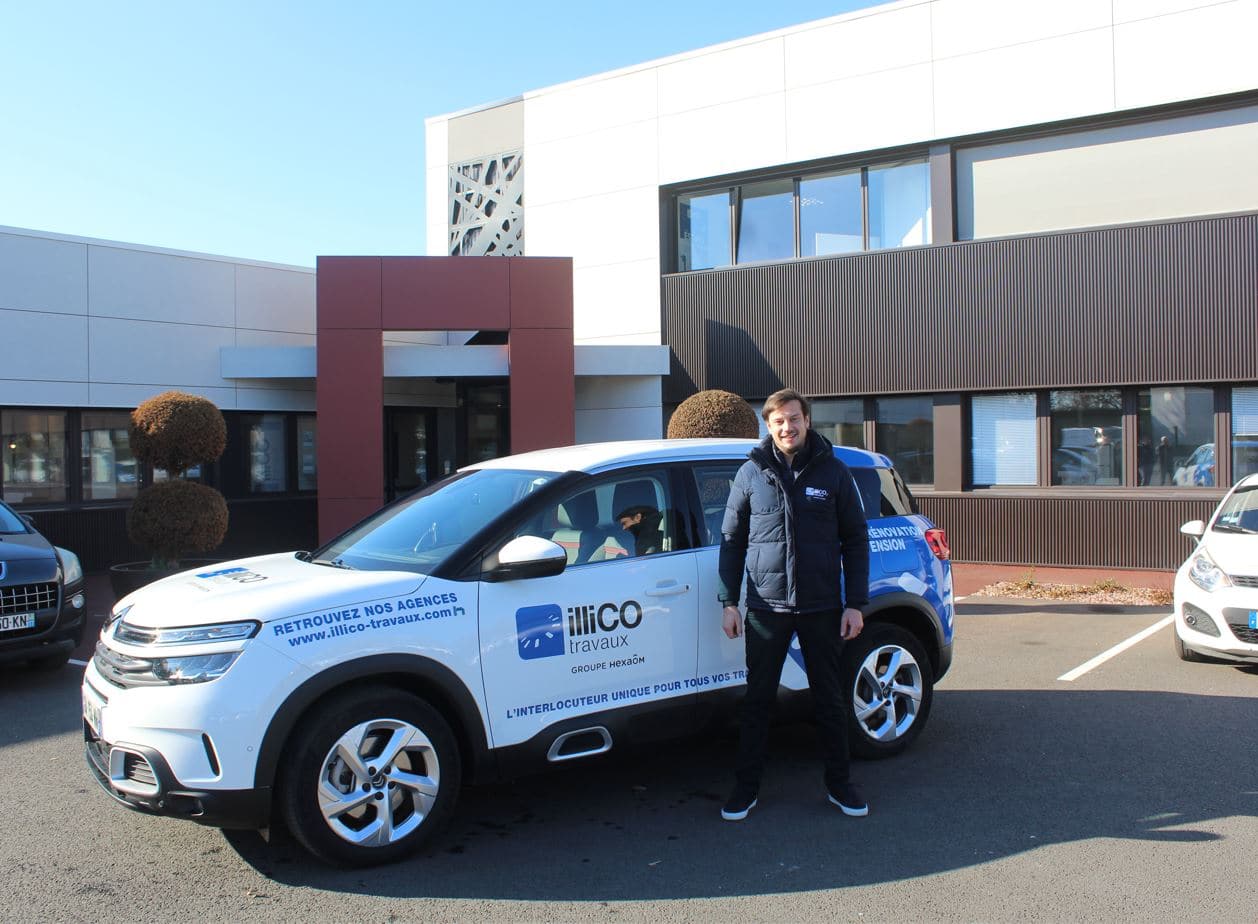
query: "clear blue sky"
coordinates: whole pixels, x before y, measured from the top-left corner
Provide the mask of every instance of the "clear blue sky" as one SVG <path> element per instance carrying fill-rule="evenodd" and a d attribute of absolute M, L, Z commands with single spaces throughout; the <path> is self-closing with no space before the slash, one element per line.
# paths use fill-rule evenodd
<path fill-rule="evenodd" d="M 0 225 L 309 266 L 317 254 L 424 253 L 423 119 L 635 63 L 874 5 L 877 0 L 640 0 L 617 4 L 588 0 L 520 0 L 516 4 L 330 0 L 164 0 L 0 1 Z"/>

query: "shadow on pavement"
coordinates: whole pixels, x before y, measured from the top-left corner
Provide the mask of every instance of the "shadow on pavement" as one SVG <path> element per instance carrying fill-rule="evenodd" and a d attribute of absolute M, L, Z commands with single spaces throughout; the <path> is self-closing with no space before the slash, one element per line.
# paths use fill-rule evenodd
<path fill-rule="evenodd" d="M 718 818 L 733 758 L 733 736 L 714 736 L 631 758 L 579 766 L 502 785 L 465 789 L 452 827 L 417 858 L 389 867 L 341 872 L 314 862 L 281 833 L 268 843 L 255 833 L 229 835 L 241 857 L 264 875 L 291 885 L 380 896 L 589 901 L 676 899 L 829 889 L 907 879 L 969 867 L 1054 844 L 1112 837 L 1182 845 L 1219 839 L 1207 826 L 1216 819 L 1258 814 L 1258 785 L 1253 776 L 1253 739 L 1249 733 L 1219 736 L 1219 728 L 1252 729 L 1258 719 L 1258 699 L 1123 691 L 937 691 L 930 728 L 907 755 L 888 761 L 855 764 L 854 775 L 871 801 L 867 819 L 845 818 L 824 801 L 811 729 L 801 726 L 779 728 L 759 806 L 743 824 L 724 823 Z"/>

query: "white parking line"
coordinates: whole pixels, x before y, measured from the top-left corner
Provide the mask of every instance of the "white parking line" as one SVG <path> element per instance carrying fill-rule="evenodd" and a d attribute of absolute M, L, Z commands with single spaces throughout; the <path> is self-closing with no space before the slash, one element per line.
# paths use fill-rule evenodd
<path fill-rule="evenodd" d="M 69 659 L 68 663 L 73 665 L 87 667 L 88 662 L 75 659 Z"/>
<path fill-rule="evenodd" d="M 1137 644 L 1173 622 L 1174 614 L 1169 614 L 1156 623 L 1096 656 L 1083 664 L 1060 676 L 1059 681 L 1073 681 L 1131 647 Z"/>

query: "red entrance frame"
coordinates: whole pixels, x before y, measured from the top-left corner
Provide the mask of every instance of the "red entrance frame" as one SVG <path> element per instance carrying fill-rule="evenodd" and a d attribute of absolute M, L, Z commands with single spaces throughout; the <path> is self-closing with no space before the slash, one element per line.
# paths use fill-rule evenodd
<path fill-rule="evenodd" d="M 322 544 L 381 506 L 384 494 L 383 331 L 499 330 L 508 332 L 511 451 L 518 452 L 571 444 L 575 438 L 575 404 L 571 259 L 565 258 L 517 257 L 318 257 L 317 261 L 317 370 L 316 387 L 319 538 Z"/>

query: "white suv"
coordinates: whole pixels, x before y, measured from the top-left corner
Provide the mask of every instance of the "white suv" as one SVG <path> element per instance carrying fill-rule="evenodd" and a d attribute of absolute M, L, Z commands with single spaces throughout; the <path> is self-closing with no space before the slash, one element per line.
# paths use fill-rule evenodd
<path fill-rule="evenodd" d="M 484 462 L 385 508 L 317 552 L 263 556 L 165 578 L 118 601 L 82 685 L 88 764 L 105 790 L 128 807 L 224 827 L 264 827 L 277 815 L 313 854 L 337 864 L 371 864 L 399 858 L 417 849 L 452 811 L 461 784 L 603 753 L 615 746 L 692 733 L 726 716 L 741 694 L 745 672 L 743 645 L 721 633 L 716 571 L 720 522 L 732 478 L 754 442 L 743 440 L 673 440 L 569 447 Z M 946 537 L 919 513 L 886 457 L 857 450 L 835 449 L 852 470 L 871 522 L 871 593 L 867 630 L 845 651 L 854 751 L 869 757 L 898 753 L 920 732 L 929 712 L 933 686 L 952 660 L 952 589 Z M 782 682 L 785 700 L 801 700 L 807 681 L 798 657 L 788 659 Z"/>

